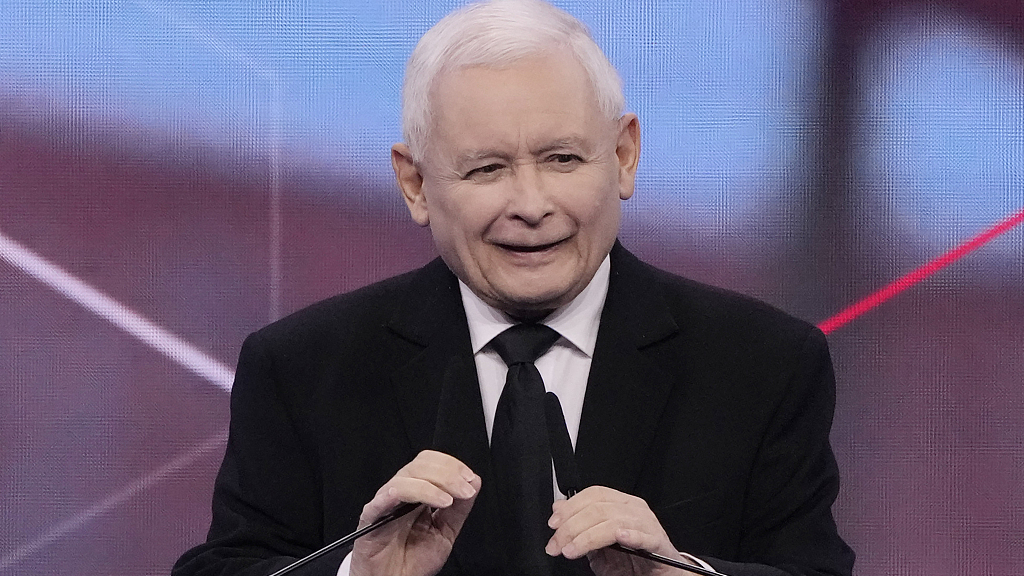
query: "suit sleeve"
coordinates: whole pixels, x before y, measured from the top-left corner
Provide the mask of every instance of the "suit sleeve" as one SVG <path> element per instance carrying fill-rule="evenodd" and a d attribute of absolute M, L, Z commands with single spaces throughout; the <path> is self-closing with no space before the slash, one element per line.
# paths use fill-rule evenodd
<path fill-rule="evenodd" d="M 839 536 L 831 511 L 839 486 L 839 473 L 829 440 L 835 401 L 835 384 L 832 364 L 824 337 L 816 328 L 811 330 L 800 351 L 793 374 L 770 420 L 756 457 L 746 495 L 739 557 L 752 562 L 734 562 L 704 557 L 716 570 L 735 576 L 825 576 L 846 576 L 852 573 L 854 553 Z"/>
<path fill-rule="evenodd" d="M 213 517 L 207 541 L 184 554 L 175 565 L 172 576 L 245 575 L 269 574 L 323 545 L 322 526 L 321 482 L 311 463 L 312 455 L 300 439 L 274 370 L 273 359 L 257 333 L 247 338 L 241 351 L 231 398 L 231 418 L 227 449 L 215 483 L 212 509 Z M 335 575 L 344 554 L 341 550 L 293 573 L 304 575 Z"/>

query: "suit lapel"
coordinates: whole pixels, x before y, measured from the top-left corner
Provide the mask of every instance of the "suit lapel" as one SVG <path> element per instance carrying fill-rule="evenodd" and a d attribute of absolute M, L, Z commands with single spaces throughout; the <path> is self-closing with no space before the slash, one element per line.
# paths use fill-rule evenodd
<path fill-rule="evenodd" d="M 408 349 L 401 356 L 412 359 L 393 370 L 391 380 L 403 423 L 414 453 L 429 448 L 455 456 L 482 477 L 483 487 L 455 544 L 453 553 L 466 573 L 493 571 L 491 563 L 500 561 L 501 549 L 497 548 L 498 536 L 495 532 L 497 503 L 488 487 L 491 475 L 489 449 L 478 381 L 465 314 L 456 278 L 438 258 L 422 270 L 413 282 L 407 299 L 396 312 L 388 326 L 397 337 L 396 347 Z"/>
<path fill-rule="evenodd" d="M 586 391 L 576 449 L 577 461 L 584 484 L 608 486 L 627 493 L 634 493 L 644 460 L 672 386 L 672 379 L 645 354 L 646 348 L 675 334 L 678 328 L 655 286 L 655 277 L 646 267 L 617 243 L 611 253 L 611 277 Z"/>
<path fill-rule="evenodd" d="M 472 397 L 479 398 L 479 389 L 472 361 L 468 329 L 456 279 L 439 258 L 421 269 L 410 285 L 407 299 L 402 302 L 388 325 L 398 338 L 396 344 L 400 351 L 394 357 L 400 359 L 391 373 L 391 382 L 398 401 L 398 407 L 411 445 L 416 452 L 432 447 L 442 389 L 457 387 L 466 392 L 474 391 L 466 401 L 448 408 L 466 408 Z M 475 423 L 472 411 L 457 419 L 447 418 L 465 427 L 444 431 L 445 437 L 471 435 L 470 425 Z M 486 436 L 481 432 L 482 439 L 486 449 Z M 481 413 L 479 423 L 484 423 Z M 478 400 L 476 412 L 480 411 Z"/>

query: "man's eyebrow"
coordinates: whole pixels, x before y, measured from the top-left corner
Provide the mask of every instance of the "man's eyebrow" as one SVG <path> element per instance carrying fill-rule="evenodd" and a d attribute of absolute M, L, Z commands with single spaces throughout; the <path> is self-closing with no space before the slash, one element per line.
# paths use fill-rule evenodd
<path fill-rule="evenodd" d="M 578 136 L 571 136 L 546 142 L 531 150 L 532 155 L 539 156 L 554 150 L 570 148 L 589 152 L 591 147 L 585 138 Z M 506 151 L 495 149 L 483 149 L 481 150 L 473 150 L 460 154 L 456 158 L 457 166 L 487 159 L 498 159 L 510 162 L 514 160 L 513 156 Z"/>
<path fill-rule="evenodd" d="M 491 150 L 483 150 L 471 151 L 458 155 L 456 159 L 457 165 L 460 165 L 493 158 L 509 161 L 512 160 L 511 156 L 505 152 L 493 149 Z"/>
<path fill-rule="evenodd" d="M 533 150 L 532 154 L 536 156 L 555 150 L 568 148 L 577 149 L 587 152 L 591 151 L 587 140 L 578 136 L 569 136 L 571 137 L 562 138 L 544 143 Z"/>

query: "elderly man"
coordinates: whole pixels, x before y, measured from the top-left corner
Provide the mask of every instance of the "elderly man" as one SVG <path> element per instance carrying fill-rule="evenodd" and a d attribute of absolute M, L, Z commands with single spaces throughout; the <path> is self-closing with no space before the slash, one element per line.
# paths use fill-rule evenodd
<path fill-rule="evenodd" d="M 230 440 L 216 487 L 210 540 L 182 557 L 174 574 L 266 574 L 407 502 L 422 507 L 358 541 L 350 552 L 302 567 L 303 573 L 368 575 L 491 574 L 673 574 L 682 572 L 608 548 L 615 542 L 737 575 L 849 574 L 854 556 L 837 534 L 830 510 L 839 481 L 828 439 L 834 400 L 831 365 L 822 335 L 814 328 L 755 301 L 661 272 L 638 261 L 616 242 L 622 202 L 632 196 L 640 146 L 638 118 L 627 113 L 616 73 L 578 20 L 538 0 L 502 0 L 461 9 L 442 20 L 421 39 L 408 64 L 403 105 L 405 143 L 392 147 L 392 165 L 414 222 L 429 227 L 441 257 L 424 268 L 312 306 L 251 335 L 242 348 L 233 396 Z M 547 389 L 560 397 L 584 489 L 567 500 L 554 488 L 541 402 Z"/>

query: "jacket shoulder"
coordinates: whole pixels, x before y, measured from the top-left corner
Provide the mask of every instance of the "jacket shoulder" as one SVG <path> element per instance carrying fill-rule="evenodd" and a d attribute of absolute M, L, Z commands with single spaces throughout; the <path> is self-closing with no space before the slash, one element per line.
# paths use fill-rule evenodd
<path fill-rule="evenodd" d="M 702 283 L 640 262 L 682 330 L 706 338 L 727 338 L 737 343 L 754 341 L 803 342 L 809 337 L 823 337 L 818 329 L 813 325 L 761 300 L 730 290 Z"/>
<path fill-rule="evenodd" d="M 384 329 L 397 308 L 409 292 L 422 268 L 385 279 L 352 291 L 336 295 L 304 307 L 256 331 L 251 337 L 258 339 L 273 347 L 316 346 L 318 342 L 329 342 L 336 344 L 356 336 L 366 337 L 377 329 Z"/>

